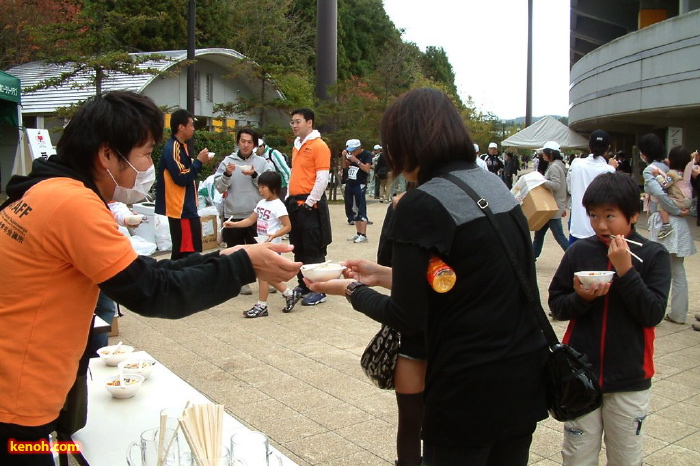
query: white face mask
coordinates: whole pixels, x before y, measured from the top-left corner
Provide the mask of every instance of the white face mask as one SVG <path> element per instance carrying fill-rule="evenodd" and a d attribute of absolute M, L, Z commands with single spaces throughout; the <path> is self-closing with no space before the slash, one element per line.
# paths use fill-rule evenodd
<path fill-rule="evenodd" d="M 109 170 L 107 170 L 115 183 L 116 187 L 112 197 L 113 201 L 121 202 L 127 204 L 131 204 L 142 201 L 148 197 L 148 193 L 156 179 L 154 165 L 152 164 L 147 170 L 142 172 L 137 170 L 126 158 L 123 158 L 132 169 L 137 172 L 137 174 L 133 188 L 126 188 L 119 186 L 114 177 Z"/>

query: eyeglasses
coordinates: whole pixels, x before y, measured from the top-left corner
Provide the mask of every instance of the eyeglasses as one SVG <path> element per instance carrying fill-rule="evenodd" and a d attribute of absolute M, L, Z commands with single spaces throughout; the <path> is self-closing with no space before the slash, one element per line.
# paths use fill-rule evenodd
<path fill-rule="evenodd" d="M 297 119 L 295 120 L 291 120 L 290 122 L 290 126 L 295 126 L 299 125 L 307 120 L 301 119 Z"/>

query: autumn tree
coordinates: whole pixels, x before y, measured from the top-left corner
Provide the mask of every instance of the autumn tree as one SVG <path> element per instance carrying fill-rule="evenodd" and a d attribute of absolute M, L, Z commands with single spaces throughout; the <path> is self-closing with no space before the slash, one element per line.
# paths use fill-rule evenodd
<path fill-rule="evenodd" d="M 165 59 L 162 55 L 152 54 L 130 55 L 123 44 L 118 39 L 115 31 L 121 25 L 128 22 L 135 25 L 147 23 L 155 18 L 145 15 L 128 15 L 114 10 L 112 0 L 91 0 L 86 1 L 82 9 L 76 14 L 71 22 L 35 26 L 27 28 L 36 36 L 35 42 L 38 47 L 37 58 L 51 64 L 60 65 L 66 69 L 59 75 L 45 80 L 24 91 L 28 91 L 62 85 L 69 82 L 85 87 L 94 85 L 96 95 L 101 95 L 103 82 L 113 72 L 131 75 L 136 75 L 148 73 L 158 73 L 158 70 L 141 66 L 150 60 Z"/>

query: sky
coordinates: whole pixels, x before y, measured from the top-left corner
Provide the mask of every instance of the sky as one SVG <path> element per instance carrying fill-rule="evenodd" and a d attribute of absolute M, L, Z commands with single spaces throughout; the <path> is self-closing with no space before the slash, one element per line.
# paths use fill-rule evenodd
<path fill-rule="evenodd" d="M 416 43 L 423 52 L 427 46 L 443 47 L 455 72 L 455 83 L 463 102 L 470 96 L 480 111 L 493 113 L 503 120 L 525 116 L 527 55 L 527 0 L 383 0 L 385 10 L 398 29 L 404 29 L 403 40 Z M 570 2 L 566 0 L 533 0 L 533 93 L 532 110 L 535 117 L 547 115 L 568 115 L 569 66 L 569 16 Z"/>

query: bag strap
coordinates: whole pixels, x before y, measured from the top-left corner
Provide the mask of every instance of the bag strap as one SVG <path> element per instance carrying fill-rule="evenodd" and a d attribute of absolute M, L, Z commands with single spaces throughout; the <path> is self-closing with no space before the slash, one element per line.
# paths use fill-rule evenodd
<path fill-rule="evenodd" d="M 538 323 L 550 347 L 553 348 L 561 344 L 547 318 L 539 298 L 534 292 L 519 263 L 498 222 L 485 199 L 477 194 L 468 184 L 461 179 L 449 173 L 439 175 L 458 186 L 475 201 L 477 205 L 484 213 L 489 220 L 500 239 L 509 258 L 521 286 L 527 295 L 528 301 Z"/>

